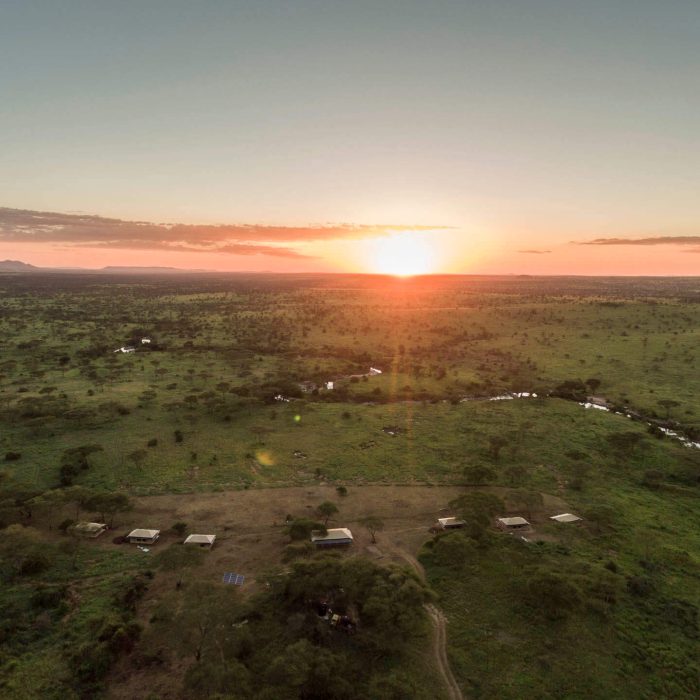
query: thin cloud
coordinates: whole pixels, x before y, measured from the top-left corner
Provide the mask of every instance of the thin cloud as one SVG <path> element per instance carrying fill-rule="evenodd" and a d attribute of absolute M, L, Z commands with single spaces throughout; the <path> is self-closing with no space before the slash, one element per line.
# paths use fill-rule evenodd
<path fill-rule="evenodd" d="M 234 243 L 225 245 L 205 246 L 193 246 L 161 241 L 121 240 L 123 241 L 105 241 L 81 243 L 67 243 L 68 247 L 75 248 L 107 249 L 146 250 L 156 250 L 176 252 L 219 253 L 248 256 L 253 255 L 267 255 L 276 257 L 295 258 L 312 258 L 317 257 L 301 253 L 291 248 L 278 246 L 270 246 L 262 244 L 252 244 Z"/>
<path fill-rule="evenodd" d="M 551 250 L 531 249 L 524 249 L 526 250 L 521 250 L 517 251 L 518 253 L 525 254 L 545 254 L 553 252 Z"/>
<path fill-rule="evenodd" d="M 622 245 L 643 246 L 666 245 L 694 245 L 700 243 L 700 236 L 657 236 L 659 237 L 636 238 L 632 239 L 622 238 L 601 238 L 579 242 L 582 245 Z"/>
<path fill-rule="evenodd" d="M 301 258 L 311 257 L 290 247 L 277 245 L 282 242 L 296 244 L 337 239 L 358 239 L 380 236 L 403 231 L 431 231 L 449 228 L 442 226 L 422 226 L 341 224 L 300 226 L 269 226 L 253 224 L 193 225 L 132 221 L 82 214 L 72 214 L 0 208 L 0 242 L 52 243 L 91 248 L 145 249 L 187 252 L 220 253 L 236 255 L 268 255 L 280 257 Z"/>

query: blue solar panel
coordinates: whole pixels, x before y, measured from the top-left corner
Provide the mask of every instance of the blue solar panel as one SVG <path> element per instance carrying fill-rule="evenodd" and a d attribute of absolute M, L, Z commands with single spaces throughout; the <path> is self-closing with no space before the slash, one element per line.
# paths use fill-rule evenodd
<path fill-rule="evenodd" d="M 242 575 L 234 573 L 224 573 L 223 578 L 223 582 L 226 584 L 231 584 L 241 586 L 246 578 Z"/>

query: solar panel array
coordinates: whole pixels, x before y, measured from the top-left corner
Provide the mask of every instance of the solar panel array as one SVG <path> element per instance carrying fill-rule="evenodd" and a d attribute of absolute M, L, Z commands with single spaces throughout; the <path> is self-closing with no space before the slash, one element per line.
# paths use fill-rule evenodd
<path fill-rule="evenodd" d="M 226 572 L 223 576 L 223 583 L 227 584 L 231 584 L 241 586 L 246 578 L 240 574 Z"/>

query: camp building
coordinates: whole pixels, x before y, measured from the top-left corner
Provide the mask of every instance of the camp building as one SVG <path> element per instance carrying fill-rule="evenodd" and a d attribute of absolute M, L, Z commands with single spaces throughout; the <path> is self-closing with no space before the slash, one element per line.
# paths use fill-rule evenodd
<path fill-rule="evenodd" d="M 193 544 L 201 546 L 199 547 L 211 548 L 216 540 L 216 535 L 210 534 L 191 534 L 185 539 L 184 544 Z"/>
<path fill-rule="evenodd" d="M 154 544 L 158 541 L 160 532 L 159 530 L 149 529 L 134 529 L 128 534 L 126 538 L 130 543 L 139 544 Z"/>
<path fill-rule="evenodd" d="M 314 545 L 318 547 L 347 546 L 353 543 L 353 536 L 351 532 L 348 528 L 338 528 L 327 530 L 326 534 L 315 533 L 311 535 L 311 540 Z"/>
<path fill-rule="evenodd" d="M 575 514 L 567 513 L 562 513 L 562 514 L 551 516 L 550 519 L 557 522 L 562 523 L 567 523 L 580 521 L 583 519 Z"/>
<path fill-rule="evenodd" d="M 107 525 L 102 523 L 90 522 L 79 522 L 72 528 L 74 533 L 83 537 L 96 538 L 106 531 Z"/>
<path fill-rule="evenodd" d="M 499 518 L 497 522 L 500 528 L 508 531 L 525 529 L 529 527 L 530 523 L 524 518 L 519 516 L 509 517 Z"/>
<path fill-rule="evenodd" d="M 466 525 L 466 522 L 455 517 L 447 517 L 443 518 L 439 518 L 438 523 L 441 528 L 445 530 L 457 529 L 462 528 Z"/>

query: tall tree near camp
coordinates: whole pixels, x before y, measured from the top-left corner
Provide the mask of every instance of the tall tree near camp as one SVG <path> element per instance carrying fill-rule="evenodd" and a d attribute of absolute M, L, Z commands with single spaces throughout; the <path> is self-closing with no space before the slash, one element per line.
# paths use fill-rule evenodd
<path fill-rule="evenodd" d="M 128 511 L 132 508 L 132 504 L 129 498 L 126 494 L 117 492 L 100 492 L 91 496 L 84 504 L 86 509 L 99 512 L 104 522 L 108 522 L 110 529 L 113 525 L 114 518 L 117 513 Z"/>
<path fill-rule="evenodd" d="M 482 485 L 494 481 L 496 478 L 496 473 L 492 467 L 485 465 L 467 465 L 463 471 L 464 477 L 467 485 Z"/>
<path fill-rule="evenodd" d="M 306 539 L 308 540 L 313 532 L 318 532 L 321 534 L 326 534 L 327 530 L 325 524 L 304 518 L 300 518 L 292 521 L 288 526 L 287 531 L 290 537 L 293 541 L 297 541 Z"/>
<path fill-rule="evenodd" d="M 75 520 L 79 519 L 81 511 L 86 505 L 88 501 L 94 494 L 94 490 L 81 486 L 73 486 L 63 489 L 62 489 L 65 495 L 66 502 L 75 504 Z"/>
<path fill-rule="evenodd" d="M 509 493 L 508 498 L 516 504 L 520 508 L 524 509 L 529 520 L 532 520 L 534 511 L 542 507 L 543 503 L 543 498 L 540 492 L 529 490 L 514 490 Z"/>
<path fill-rule="evenodd" d="M 197 662 L 218 653 L 220 648 L 231 628 L 238 605 L 237 597 L 234 590 L 210 583 L 192 582 L 185 586 L 184 598 L 178 614 L 173 620 L 175 636 L 179 639 L 186 653 L 191 654 Z"/>
<path fill-rule="evenodd" d="M 374 515 L 367 515 L 359 521 L 367 530 L 371 536 L 372 540 L 372 543 L 376 543 L 376 533 L 384 529 L 384 523 L 382 519 Z"/>
<path fill-rule="evenodd" d="M 320 517 L 324 518 L 324 525 L 328 526 L 327 525 L 330 517 L 338 513 L 338 508 L 333 502 L 329 501 L 325 501 L 316 508 L 317 512 Z"/>

